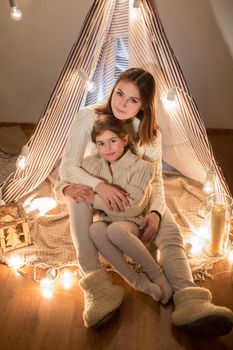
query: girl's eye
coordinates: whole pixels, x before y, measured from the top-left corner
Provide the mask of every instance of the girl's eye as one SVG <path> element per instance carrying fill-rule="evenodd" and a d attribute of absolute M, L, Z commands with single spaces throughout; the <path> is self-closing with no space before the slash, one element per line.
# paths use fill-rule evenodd
<path fill-rule="evenodd" d="M 101 147 L 102 146 L 105 144 L 102 142 L 97 142 L 97 146 Z"/>
<path fill-rule="evenodd" d="M 117 139 L 112 139 L 111 142 L 113 143 L 117 142 Z"/>
<path fill-rule="evenodd" d="M 139 102 L 138 101 L 137 99 L 132 98 L 131 97 L 130 102 L 135 103 Z"/>

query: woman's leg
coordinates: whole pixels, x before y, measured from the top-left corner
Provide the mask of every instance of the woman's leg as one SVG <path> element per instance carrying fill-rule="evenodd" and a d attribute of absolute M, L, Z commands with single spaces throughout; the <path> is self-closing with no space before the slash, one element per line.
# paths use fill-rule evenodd
<path fill-rule="evenodd" d="M 208 289 L 199 287 L 194 283 L 188 261 L 184 251 L 182 238 L 178 227 L 170 211 L 167 209 L 162 219 L 160 230 L 154 242 L 159 249 L 161 255 L 160 262 L 171 285 L 175 292 L 174 299 L 175 310 L 172 314 L 172 321 L 174 325 L 182 329 L 197 335 L 205 335 L 209 337 L 214 337 L 227 334 L 231 331 L 233 324 L 233 314 L 230 309 L 223 307 L 214 305 L 211 301 L 212 297 Z"/>
<path fill-rule="evenodd" d="M 146 272 L 152 282 L 158 284 L 162 292 L 161 302 L 165 304 L 169 300 L 173 293 L 172 289 L 167 280 L 165 276 L 161 267 L 156 262 L 147 249 L 137 236 L 139 235 L 139 228 L 135 223 L 127 221 L 118 221 L 120 222 L 115 222 L 109 225 L 107 229 L 107 233 L 109 240 L 123 252 L 134 260 L 134 261 L 142 266 L 144 272 Z"/>
<path fill-rule="evenodd" d="M 122 253 L 119 248 L 112 243 L 109 239 L 107 234 L 108 228 L 107 224 L 103 222 L 94 222 L 90 227 L 90 235 L 100 253 L 102 254 L 121 276 L 132 286 L 136 289 L 147 294 L 151 295 L 156 301 L 160 300 L 161 296 L 161 291 L 158 285 L 150 281 L 143 273 L 139 273 L 135 272 L 133 268 L 128 264 L 124 258 Z"/>
<path fill-rule="evenodd" d="M 72 238 L 76 249 L 78 262 L 83 276 L 79 281 L 79 287 L 84 291 L 84 304 L 83 319 L 86 327 L 93 327 L 97 329 L 105 325 L 109 321 L 116 309 L 118 309 L 124 298 L 124 291 L 121 287 L 112 284 L 111 279 L 109 279 L 106 271 L 101 266 L 99 261 L 98 252 L 89 235 L 89 227 L 93 221 L 93 207 L 85 203 L 76 204 L 70 201 L 69 202 L 70 225 Z"/>
<path fill-rule="evenodd" d="M 82 274 L 85 275 L 94 271 L 95 271 L 101 267 L 98 256 L 98 252 L 89 235 L 89 227 L 93 221 L 93 210 L 92 206 L 85 203 L 81 203 L 77 204 L 71 201 L 68 202 L 69 208 L 70 222 L 71 234 L 72 238 L 76 251 L 77 257 L 80 267 Z"/>
<path fill-rule="evenodd" d="M 196 285 L 193 280 L 192 274 L 190 268 L 183 246 L 183 242 L 179 228 L 175 221 L 173 216 L 168 208 L 167 208 L 163 217 L 161 221 L 160 229 L 155 239 L 155 245 L 159 248 L 160 254 L 160 263 L 171 286 L 175 292 L 187 287 L 195 287 Z"/>

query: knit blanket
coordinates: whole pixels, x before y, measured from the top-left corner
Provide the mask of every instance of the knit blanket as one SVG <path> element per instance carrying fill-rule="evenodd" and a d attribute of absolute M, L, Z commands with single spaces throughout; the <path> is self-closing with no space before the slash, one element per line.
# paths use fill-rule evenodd
<path fill-rule="evenodd" d="M 179 174 L 170 172 L 164 172 L 164 178 L 166 202 L 180 227 L 183 236 L 185 249 L 195 281 L 211 276 L 209 272 L 215 262 L 219 261 L 221 258 L 213 258 L 208 255 L 208 230 L 206 219 L 202 216 L 202 211 L 206 198 L 201 189 L 201 184 L 193 180 L 184 177 Z M 55 209 L 51 210 L 48 214 L 38 218 L 33 218 L 30 222 L 30 231 L 33 244 L 29 246 L 12 251 L 1 255 L 5 257 L 12 254 L 23 255 L 32 265 L 41 262 L 54 266 L 61 266 L 65 264 L 72 263 L 77 264 L 75 250 L 71 239 L 69 225 L 69 218 L 67 206 L 63 204 L 59 204 Z M 48 178 L 36 189 L 28 195 L 21 199 L 21 203 L 40 197 L 54 197 L 53 188 L 54 183 L 58 178 L 58 169 L 54 169 Z M 2 158 L 0 157 L 0 181 L 4 180 L 4 177 L 8 176 L 6 168 L 12 170 L 12 163 L 16 159 L 9 158 L 6 164 L 6 157 Z M 2 169 L 4 169 L 4 173 L 2 175 Z"/>

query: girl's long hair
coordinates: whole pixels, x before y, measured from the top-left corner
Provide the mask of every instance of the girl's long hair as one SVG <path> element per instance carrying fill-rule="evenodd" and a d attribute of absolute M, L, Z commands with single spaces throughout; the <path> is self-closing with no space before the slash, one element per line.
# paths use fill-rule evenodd
<path fill-rule="evenodd" d="M 138 141 L 140 146 L 147 145 L 151 144 L 156 136 L 156 132 L 158 128 L 158 125 L 156 121 L 155 94 L 156 90 L 156 86 L 154 78 L 150 73 L 141 68 L 130 68 L 119 75 L 117 80 L 114 85 L 110 95 L 106 103 L 96 107 L 96 112 L 106 114 L 113 114 L 111 106 L 111 102 L 113 93 L 117 85 L 120 81 L 124 81 L 131 82 L 139 89 L 140 96 L 142 101 L 142 109 L 137 113 L 136 117 L 140 119 L 140 123 L 138 133 Z"/>

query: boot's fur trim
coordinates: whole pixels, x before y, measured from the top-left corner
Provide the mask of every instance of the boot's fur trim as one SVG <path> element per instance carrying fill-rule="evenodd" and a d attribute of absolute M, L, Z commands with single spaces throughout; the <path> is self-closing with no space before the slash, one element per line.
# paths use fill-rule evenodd
<path fill-rule="evenodd" d="M 91 288 L 95 285 L 105 281 L 108 277 L 107 272 L 105 268 L 100 268 L 102 269 L 99 269 L 86 275 L 86 276 L 79 280 L 79 285 L 82 289 Z"/>
<path fill-rule="evenodd" d="M 175 293 L 173 298 L 174 300 L 175 305 L 178 304 L 191 300 L 199 299 L 197 300 L 201 301 L 199 300 L 211 301 L 212 297 L 210 292 L 208 289 L 196 287 L 189 287 L 184 289 L 183 289 Z"/>
<path fill-rule="evenodd" d="M 175 326 L 182 328 L 193 333 L 215 337 L 215 336 L 224 335 L 231 331 L 233 324 L 233 313 L 229 308 L 214 305 L 210 302 L 211 298 L 211 294 L 206 288 L 190 287 L 192 288 L 186 288 L 175 293 L 174 298 L 175 309 L 172 315 L 172 321 Z"/>

